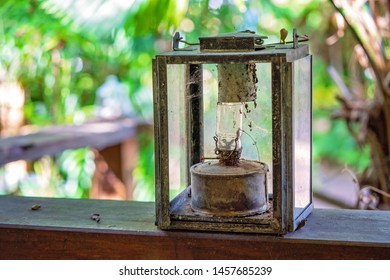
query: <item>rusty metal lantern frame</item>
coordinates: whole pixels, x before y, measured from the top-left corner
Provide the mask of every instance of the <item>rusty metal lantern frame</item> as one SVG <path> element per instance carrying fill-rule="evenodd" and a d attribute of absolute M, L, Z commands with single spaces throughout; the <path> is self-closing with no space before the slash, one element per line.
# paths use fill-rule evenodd
<path fill-rule="evenodd" d="M 298 37 L 294 29 L 294 41 L 279 48 L 274 46 L 261 45 L 264 37 L 250 34 L 236 34 L 231 36 L 213 37 L 208 40 L 200 37 L 200 46 L 192 46 L 182 49 L 178 49 L 178 42 L 181 38 L 179 34 L 175 34 L 173 51 L 157 55 L 153 61 L 154 120 L 155 126 L 155 159 L 156 225 L 163 230 L 176 229 L 212 231 L 243 232 L 274 234 L 280 235 L 298 229 L 306 220 L 312 209 L 311 164 L 311 93 L 312 60 L 307 44 L 298 43 Z M 191 210 L 189 205 L 190 195 L 190 181 L 185 190 L 170 201 L 169 192 L 169 142 L 168 103 L 168 84 L 167 75 L 172 74 L 168 72 L 167 66 L 171 64 L 183 64 L 185 68 L 185 79 L 192 81 L 183 94 L 190 95 L 199 94 L 199 98 L 189 99 L 186 110 L 187 136 L 188 149 L 187 154 L 188 169 L 194 164 L 202 162 L 203 152 L 203 105 L 202 64 L 220 64 L 222 63 L 267 63 L 271 65 L 272 93 L 272 163 L 273 180 L 270 185 L 273 189 L 272 200 L 272 208 L 270 212 L 253 217 L 206 217 L 190 214 Z M 309 82 L 309 90 L 303 98 L 309 98 L 310 108 L 306 108 L 310 113 L 310 117 L 306 121 L 306 126 L 310 134 L 310 145 L 309 149 L 310 165 L 305 167 L 310 185 L 309 203 L 295 216 L 294 211 L 294 197 L 295 193 L 294 176 L 296 160 L 294 155 L 293 106 L 293 94 L 301 94 L 296 91 L 294 82 L 295 62 L 305 60 L 307 70 L 304 78 Z M 209 51 L 207 47 L 214 48 L 219 45 L 219 51 Z M 239 46 L 240 50 L 231 50 Z"/>

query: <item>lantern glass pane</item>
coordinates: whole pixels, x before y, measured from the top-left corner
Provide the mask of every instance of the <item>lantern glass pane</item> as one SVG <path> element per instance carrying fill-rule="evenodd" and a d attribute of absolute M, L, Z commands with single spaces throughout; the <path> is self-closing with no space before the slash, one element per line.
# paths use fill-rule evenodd
<path fill-rule="evenodd" d="M 294 218 L 297 218 L 311 202 L 311 60 L 310 55 L 294 62 L 293 98 L 293 177 L 294 199 Z"/>
<path fill-rule="evenodd" d="M 268 192 L 272 193 L 272 96 L 271 63 L 256 63 L 256 71 L 258 80 L 256 101 L 242 102 L 236 103 L 242 106 L 242 130 L 241 135 L 242 153 L 241 158 L 248 160 L 252 160 L 264 162 L 268 165 L 270 171 L 268 174 Z M 206 160 L 216 158 L 215 151 L 216 144 L 214 138 L 216 134 L 217 124 L 218 82 L 218 72 L 216 64 L 205 64 L 203 67 L 203 103 L 204 113 L 203 117 L 204 123 L 204 156 Z M 228 120 L 223 120 L 225 127 Z M 233 123 L 234 118 L 230 119 Z"/>
<path fill-rule="evenodd" d="M 216 158 L 215 151 L 215 147 L 216 147 L 214 139 L 213 139 L 216 134 L 217 102 L 218 104 L 218 83 L 217 68 L 215 64 L 204 64 L 203 67 L 203 123 L 204 121 L 203 129 L 204 129 L 203 133 L 204 137 L 203 141 L 204 145 L 204 158 L 207 160 L 214 158 Z"/>
<path fill-rule="evenodd" d="M 273 193 L 272 174 L 272 90 L 271 67 L 271 63 L 256 63 L 256 70 L 258 82 L 257 85 L 257 93 L 256 102 L 247 102 L 244 110 L 243 127 L 243 133 L 241 139 L 243 148 L 242 157 L 246 159 L 261 161 L 268 165 L 269 171 L 267 175 L 268 179 L 268 193 Z"/>
<path fill-rule="evenodd" d="M 185 65 L 179 64 L 168 64 L 167 67 L 168 114 L 168 138 L 169 160 L 169 183 L 170 199 L 174 197 L 188 186 L 188 167 L 186 130 L 187 122 L 187 107 L 185 71 Z"/>

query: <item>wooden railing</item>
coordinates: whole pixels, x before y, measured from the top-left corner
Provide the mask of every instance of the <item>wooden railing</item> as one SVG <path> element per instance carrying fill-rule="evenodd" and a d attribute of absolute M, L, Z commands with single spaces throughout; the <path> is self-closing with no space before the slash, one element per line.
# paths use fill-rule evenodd
<path fill-rule="evenodd" d="M 2 196 L 0 200 L 0 259 L 386 259 L 390 259 L 390 211 L 382 211 L 323 209 L 315 209 L 308 219 L 306 225 L 295 232 L 282 236 L 186 231 L 160 231 L 154 224 L 154 202 L 144 202 L 100 200 L 80 200 Z M 91 214 L 99 214 L 100 222 L 91 218 Z M 32 205 L 41 205 L 40 210 L 31 210 Z"/>
<path fill-rule="evenodd" d="M 91 188 L 91 198 L 101 198 L 132 199 L 132 195 L 134 188 L 132 173 L 137 164 L 139 151 L 137 136 L 140 131 L 145 131 L 152 134 L 152 124 L 137 119 L 121 118 L 112 120 L 97 120 L 79 125 L 53 126 L 25 135 L 4 138 L 0 138 L 0 166 L 13 161 L 22 160 L 35 160 L 47 155 L 56 155 L 68 149 L 75 149 L 83 147 L 89 147 L 94 149 L 95 153 L 95 165 L 105 164 L 110 168 L 103 172 L 113 172 L 121 183 L 116 185 L 107 183 L 104 177 L 108 174 L 98 174 L 100 169 L 96 168 L 94 182 Z"/>

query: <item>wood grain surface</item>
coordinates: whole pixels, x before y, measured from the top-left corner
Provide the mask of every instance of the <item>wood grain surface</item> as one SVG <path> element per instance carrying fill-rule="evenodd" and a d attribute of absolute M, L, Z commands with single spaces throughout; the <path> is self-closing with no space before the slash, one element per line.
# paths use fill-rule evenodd
<path fill-rule="evenodd" d="M 295 232 L 282 236 L 277 236 L 254 234 L 237 234 L 185 231 L 161 231 L 154 224 L 154 202 L 113 201 L 105 200 L 81 200 L 0 196 L 0 259 L 390 259 L 390 211 L 341 210 L 315 209 L 303 227 Z M 100 222 L 90 218 L 92 214 L 99 214 Z M 41 205 L 37 211 L 30 208 L 35 205 Z"/>

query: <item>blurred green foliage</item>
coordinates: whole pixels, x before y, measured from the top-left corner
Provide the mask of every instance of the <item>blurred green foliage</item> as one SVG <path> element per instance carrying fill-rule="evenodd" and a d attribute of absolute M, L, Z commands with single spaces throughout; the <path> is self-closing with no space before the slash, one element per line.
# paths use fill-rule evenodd
<path fill-rule="evenodd" d="M 343 165 L 353 167 L 354 170 L 358 172 L 363 172 L 366 167 L 370 165 L 370 156 L 368 147 L 357 147 L 355 139 L 352 136 L 347 130 L 345 122 L 341 120 L 330 120 L 328 111 L 318 109 L 314 111 L 314 125 L 318 125 L 317 129 L 314 129 L 313 138 L 314 147 L 313 152 L 313 159 L 314 163 L 320 162 L 322 160 L 326 160 Z"/>
<path fill-rule="evenodd" d="M 172 33 L 179 30 L 188 42 L 196 42 L 198 37 L 249 29 L 268 36 L 270 42 L 279 42 L 279 29 L 284 28 L 291 31 L 295 26 L 300 33 L 309 35 L 312 53 L 314 57 L 313 84 L 315 117 L 328 119 L 328 115 L 337 105 L 334 96 L 336 88 L 327 74 L 325 40 L 331 26 L 332 7 L 324 0 L 277 0 L 267 1 L 245 0 L 190 0 L 178 1 L 170 0 L 100 1 L 74 0 L 70 1 L 50 0 L 2 0 L 0 6 L 0 80 L 5 79 L 19 81 L 25 90 L 26 96 L 24 111 L 26 123 L 38 126 L 67 123 L 80 123 L 93 117 L 96 90 L 110 73 L 116 75 L 129 89 L 131 102 L 138 115 L 147 119 L 152 119 L 152 86 L 151 61 L 157 52 L 170 50 Z M 74 151 L 67 151 L 54 159 L 52 177 L 57 179 L 59 188 L 71 190 L 58 192 L 66 196 L 87 197 L 93 168 L 91 154 L 86 148 Z M 348 164 L 360 170 L 369 163 L 366 151 L 359 153 L 340 122 L 330 124 L 326 131 L 314 132 L 314 159 L 319 160 L 325 158 Z M 153 141 L 145 135 L 140 135 L 141 151 L 139 164 L 134 173 L 137 183 L 136 196 L 143 200 L 152 200 L 154 196 L 154 163 Z M 33 171 L 37 174 L 43 169 L 35 162 Z"/>

